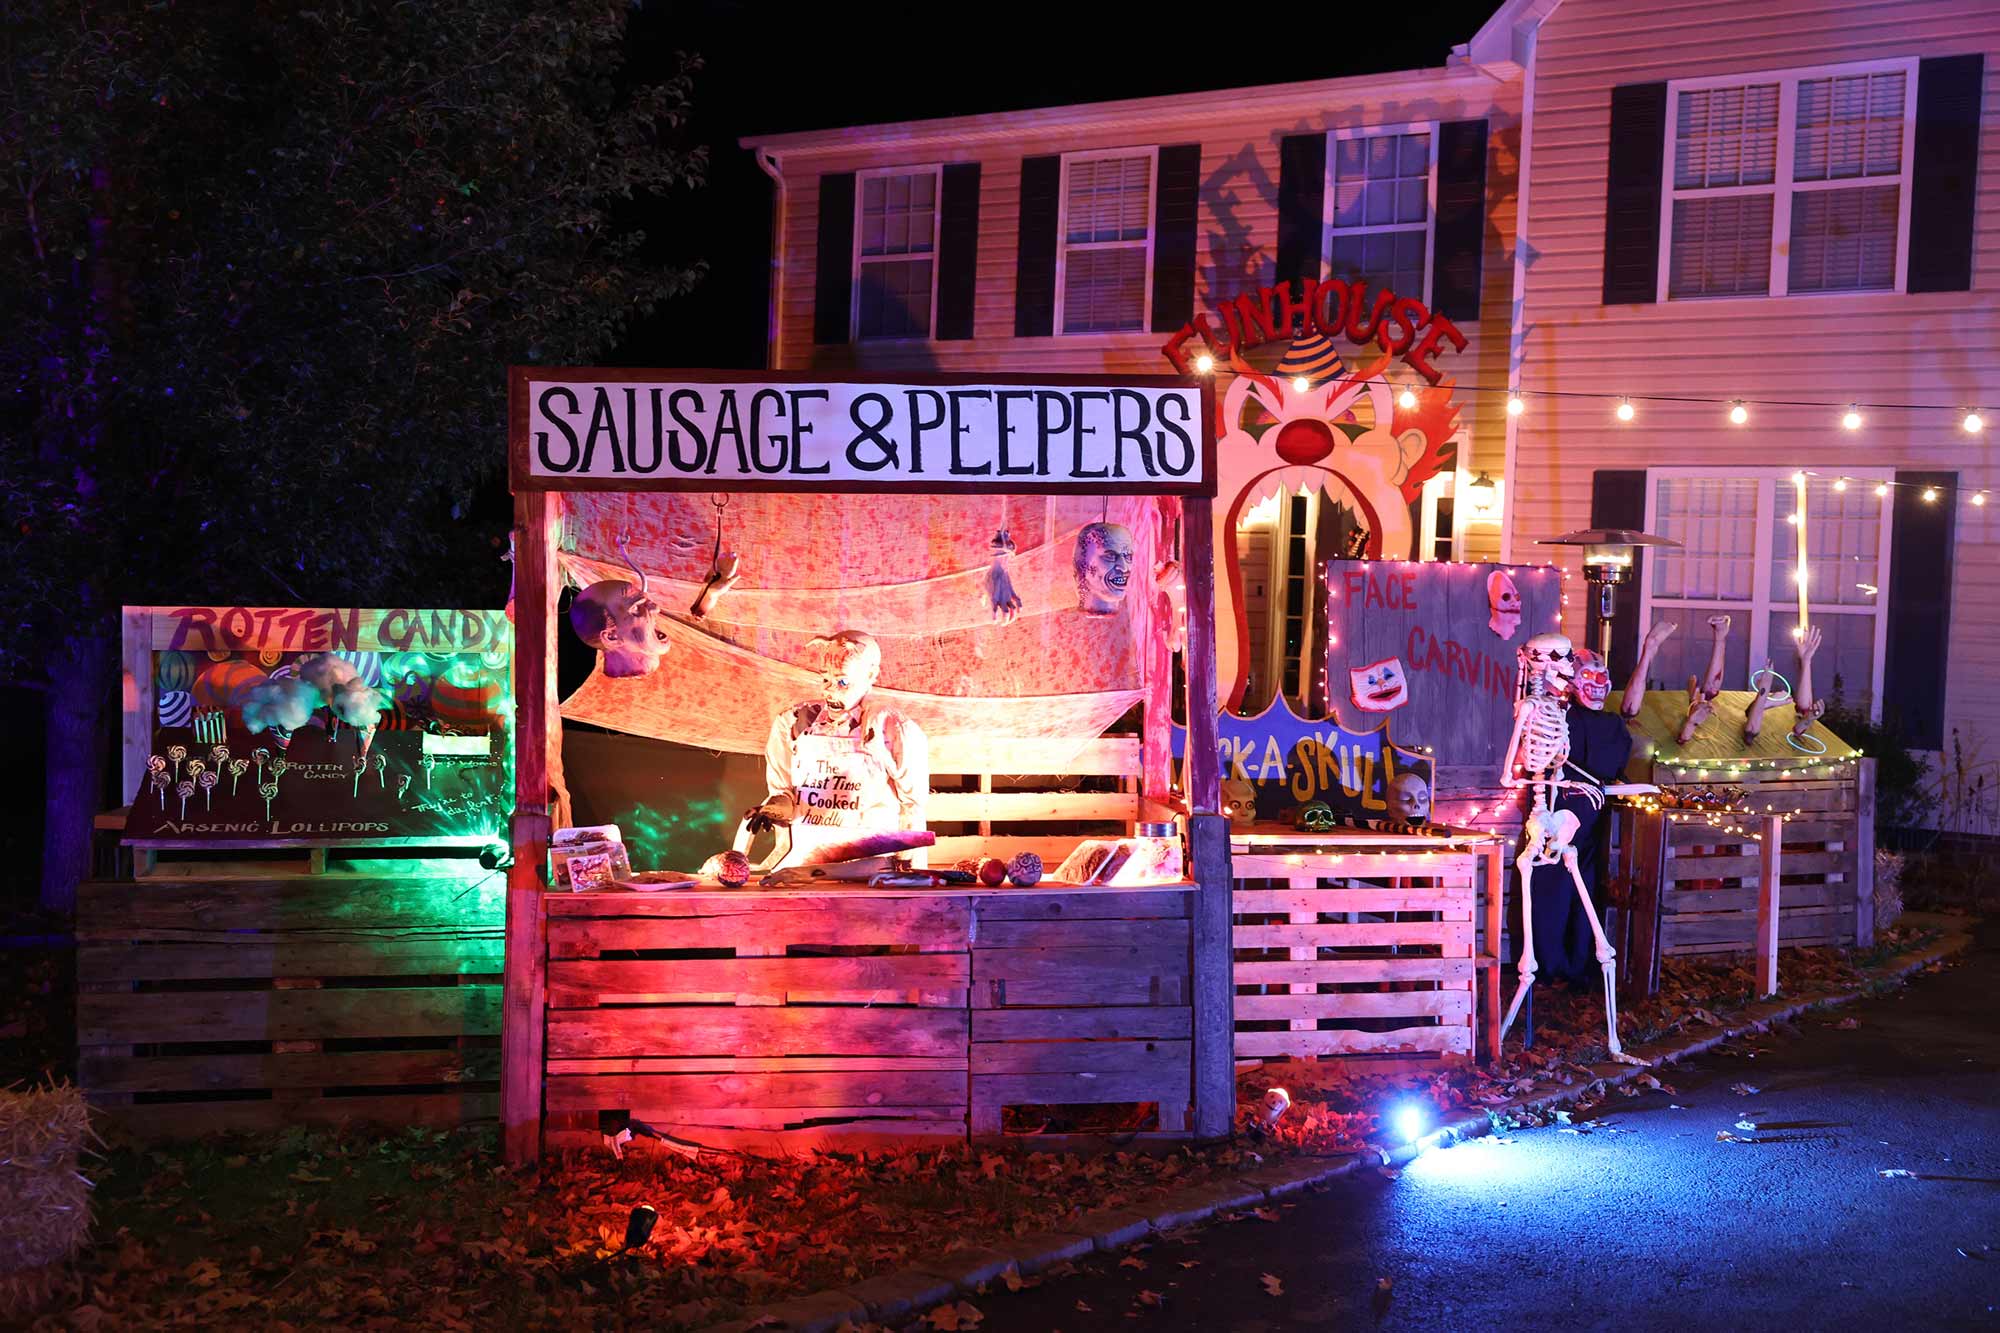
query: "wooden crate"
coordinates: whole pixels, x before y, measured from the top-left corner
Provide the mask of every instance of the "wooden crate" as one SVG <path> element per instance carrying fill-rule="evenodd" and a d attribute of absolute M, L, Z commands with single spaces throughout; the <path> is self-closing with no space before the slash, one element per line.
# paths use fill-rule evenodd
<path fill-rule="evenodd" d="M 1142 744 L 1137 736 L 1107 736 L 1079 748 L 1069 743 L 1015 739 L 1004 746 L 1017 770 L 1010 774 L 935 768 L 926 812 L 928 825 L 939 837 L 930 862 L 946 866 L 966 857 L 997 856 L 1005 860 L 1022 851 L 1037 853 L 1052 870 L 1075 846 L 1080 836 L 1128 836 L 1136 820 L 1173 821 L 1177 812 L 1141 795 Z M 948 754 L 932 756 L 936 762 L 952 763 Z"/>
<path fill-rule="evenodd" d="M 1672 811 L 1621 818 L 1616 861 L 1621 877 L 1631 883 L 1636 916 L 1630 936 L 1636 954 L 1646 951 L 1648 931 L 1655 932 L 1660 955 L 1748 952 L 1755 947 L 1761 846 L 1757 839 L 1765 814 L 1785 814 L 1779 890 L 1779 944 L 1785 946 L 1851 945 L 1872 939 L 1872 801 L 1865 781 L 1811 778 L 1804 767 L 1749 779 L 1732 775 L 1729 782 L 1745 788 L 1744 814 L 1718 816 L 1716 824 L 1697 812 Z"/>
<path fill-rule="evenodd" d="M 777 1152 L 964 1136 L 967 1095 L 968 903 L 963 897 L 829 893 L 548 893 L 548 998 L 545 1101 L 551 1146 L 594 1141 L 599 1114 L 621 1112 L 678 1138 L 713 1145 Z"/>
<path fill-rule="evenodd" d="M 247 862 L 235 877 L 90 882 L 80 886 L 77 919 L 79 1080 L 93 1104 L 136 1135 L 155 1137 L 312 1124 L 455 1125 L 496 1115 L 504 879 L 469 862 L 439 861 L 290 876 Z"/>
<path fill-rule="evenodd" d="M 1431 1060 L 1474 1055 L 1479 974 L 1496 971 L 1477 951 L 1475 917 L 1480 900 L 1483 852 L 1369 846 L 1356 833 L 1323 850 L 1246 847 L 1234 854 L 1235 1053 L 1240 1058 L 1329 1056 Z"/>
<path fill-rule="evenodd" d="M 970 1132 L 976 1136 L 1002 1133 L 1008 1106 L 1101 1106 L 1107 1104 L 1154 1104 L 1158 1132 L 1185 1133 L 1192 1091 L 1193 1029 L 1190 991 L 1192 890 L 1004 892 L 972 899 Z"/>

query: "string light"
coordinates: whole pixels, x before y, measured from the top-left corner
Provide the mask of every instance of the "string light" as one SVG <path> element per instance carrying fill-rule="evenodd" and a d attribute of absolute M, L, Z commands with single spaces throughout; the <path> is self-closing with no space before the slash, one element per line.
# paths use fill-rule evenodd
<path fill-rule="evenodd" d="M 1194 363 L 1197 373 L 1205 375 L 1210 373 L 1214 370 L 1215 364 L 1214 357 L 1207 353 L 1201 353 L 1196 358 Z"/>
<path fill-rule="evenodd" d="M 1974 493 L 1971 499 L 1971 503 L 1975 506 L 1979 506 L 1983 507 L 1986 503 L 1987 493 L 1983 490 Z"/>
<path fill-rule="evenodd" d="M 1877 498 L 1887 497 L 1888 492 L 1888 485 L 1885 483 L 1878 483 L 1874 492 Z"/>
<path fill-rule="evenodd" d="M 1935 487 L 1926 486 L 1921 494 L 1922 500 L 1928 503 L 1937 501 L 1938 493 Z"/>
<path fill-rule="evenodd" d="M 1406 385 L 1401 391 L 1397 399 L 1398 406 L 1405 410 L 1414 410 L 1418 405 L 1418 399 L 1414 389 Z"/>
<path fill-rule="evenodd" d="M 1856 405 L 1850 405 L 1840 420 L 1843 428 L 1849 431 L 1856 431 L 1860 429 L 1863 423 L 1863 418 Z"/>
<path fill-rule="evenodd" d="M 1845 492 L 1848 487 L 1848 479 L 1844 477 L 1840 477 L 1835 480 L 1833 484 L 1832 489 L 1837 492 Z"/>
<path fill-rule="evenodd" d="M 1633 420 L 1636 414 L 1635 408 L 1629 398 L 1620 398 L 1614 413 L 1618 421 L 1628 423 Z"/>
<path fill-rule="evenodd" d="M 1291 384 L 1294 391 L 1301 394 L 1309 392 L 1312 386 L 1309 378 L 1302 375 L 1293 378 Z"/>
<path fill-rule="evenodd" d="M 1981 415 L 1976 411 L 1968 411 L 1964 416 L 1961 424 L 1964 431 L 1969 434 L 1977 434 L 1981 432 L 1985 424 Z"/>
<path fill-rule="evenodd" d="M 1506 411 L 1508 415 L 1518 417 L 1526 410 L 1525 400 L 1517 393 L 1509 393 L 1506 402 Z"/>
<path fill-rule="evenodd" d="M 1735 400 L 1730 407 L 1728 415 L 1729 419 L 1732 424 L 1740 426 L 1747 423 L 1749 415 L 1746 404 L 1741 400 Z"/>

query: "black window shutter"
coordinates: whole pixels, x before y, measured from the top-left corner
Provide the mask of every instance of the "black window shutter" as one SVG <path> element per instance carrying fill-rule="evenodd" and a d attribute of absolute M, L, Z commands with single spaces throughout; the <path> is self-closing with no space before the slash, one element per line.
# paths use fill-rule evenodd
<path fill-rule="evenodd" d="M 822 174 L 819 183 L 815 285 L 814 342 L 818 344 L 848 343 L 850 336 L 856 177 L 852 172 Z"/>
<path fill-rule="evenodd" d="M 1198 202 L 1201 149 L 1199 143 L 1160 147 L 1154 228 L 1154 269 L 1152 279 L 1152 329 L 1156 332 L 1175 332 L 1191 319 L 1193 312 L 1198 239 Z"/>
<path fill-rule="evenodd" d="M 1913 748 L 1940 749 L 1944 744 L 1943 709 L 1945 697 L 1958 474 L 1953 472 L 1898 472 L 1895 477 L 1887 611 L 1886 660 L 1883 669 L 1884 723 L 1900 725 L 1906 744 Z M 1936 487 L 1943 498 L 1928 502 L 1921 499 L 1924 487 Z M 1816 683 L 1824 694 L 1831 695 L 1831 677 Z"/>
<path fill-rule="evenodd" d="M 1326 135 L 1322 133 L 1287 136 L 1280 140 L 1280 177 L 1278 189 L 1277 252 L 1275 282 L 1320 276 L 1323 247 L 1322 235 L 1326 181 Z"/>
<path fill-rule="evenodd" d="M 1919 63 L 1912 182 L 1907 290 L 1913 292 L 1970 290 L 1971 286 L 1976 185 L 1983 76 L 1983 54 L 1922 59 Z"/>
<path fill-rule="evenodd" d="M 940 340 L 961 340 L 973 337 L 976 288 L 981 167 L 978 163 L 945 164 L 942 171 L 938 292 L 935 337 Z"/>
<path fill-rule="evenodd" d="M 1651 303 L 1657 301 L 1661 194 L 1663 186 L 1664 136 L 1668 102 L 1666 83 L 1615 86 L 1611 95 L 1608 153 L 1603 303 Z"/>
<path fill-rule="evenodd" d="M 1022 159 L 1021 169 L 1014 334 L 1018 337 L 1048 336 L 1054 332 L 1054 322 L 1058 211 L 1061 174 L 1061 157 L 1053 155 Z"/>
<path fill-rule="evenodd" d="M 1590 524 L 1595 528 L 1624 528 L 1636 531 L 1643 530 L 1645 518 L 1647 471 L 1642 470 L 1596 470 L 1592 477 Z M 1621 687 L 1637 656 L 1639 637 L 1640 590 L 1643 585 L 1645 550 L 1636 549 L 1631 579 L 1615 588 L 1612 653 L 1613 683 Z M 1589 646 L 1595 647 L 1600 629 L 1595 596 L 1590 597 L 1589 624 Z"/>
<path fill-rule="evenodd" d="M 1486 119 L 1445 122 L 1439 128 L 1432 308 L 1456 322 L 1470 322 L 1479 319 L 1486 210 L 1484 197 L 1488 133 Z"/>

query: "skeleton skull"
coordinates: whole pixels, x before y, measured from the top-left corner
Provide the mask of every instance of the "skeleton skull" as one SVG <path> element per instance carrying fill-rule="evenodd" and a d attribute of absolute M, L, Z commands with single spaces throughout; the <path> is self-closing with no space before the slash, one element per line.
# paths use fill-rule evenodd
<path fill-rule="evenodd" d="M 1408 702 L 1407 674 L 1400 658 L 1392 657 L 1350 670 L 1350 696 L 1357 709 L 1371 713 L 1384 713 L 1392 711 Z"/>
<path fill-rule="evenodd" d="M 1127 593 L 1134 557 L 1134 540 L 1130 531 L 1122 525 L 1100 522 L 1086 525 L 1078 533 L 1073 560 L 1080 609 L 1087 615 L 1113 615 L 1120 609 Z"/>
<path fill-rule="evenodd" d="M 1321 832 L 1330 830 L 1335 826 L 1336 816 L 1330 807 L 1323 802 L 1310 802 L 1299 809 L 1295 822 L 1296 827 L 1305 831 Z"/>
<path fill-rule="evenodd" d="M 1265 1092 L 1260 1100 L 1258 1119 L 1263 1128 L 1270 1129 L 1282 1118 L 1291 1105 L 1291 1099 L 1287 1090 L 1281 1087 L 1272 1087 Z"/>
<path fill-rule="evenodd" d="M 1507 571 L 1497 569 L 1488 574 L 1486 582 L 1490 614 L 1488 627 L 1495 635 L 1504 639 L 1511 639 L 1518 629 L 1522 612 L 1522 599 L 1515 582 Z"/>
<path fill-rule="evenodd" d="M 1598 711 L 1604 707 L 1611 685 L 1607 662 L 1592 650 L 1582 649 L 1575 653 L 1576 665 L 1574 691 L 1576 701 L 1591 710 Z"/>
<path fill-rule="evenodd" d="M 643 577 L 639 585 L 623 580 L 603 580 L 580 590 L 570 609 L 570 625 L 580 640 L 602 651 L 604 674 L 617 679 L 652 674 L 668 648 L 665 628 L 659 624 L 657 607 L 648 594 Z"/>
<path fill-rule="evenodd" d="M 1518 651 L 1524 674 L 1524 686 L 1530 695 L 1566 696 L 1571 692 L 1576 672 L 1576 660 L 1571 641 L 1563 634 L 1552 632 L 1531 636 Z"/>
<path fill-rule="evenodd" d="M 1223 813 L 1234 822 L 1249 823 L 1255 820 L 1255 787 L 1253 782 L 1246 778 L 1232 778 L 1224 779 L 1221 789 Z"/>
<path fill-rule="evenodd" d="M 1419 824 L 1428 822 L 1431 808 L 1431 791 L 1422 776 L 1412 772 L 1404 772 L 1396 775 L 1389 783 L 1386 795 L 1390 813 L 1398 819 L 1408 823 Z"/>

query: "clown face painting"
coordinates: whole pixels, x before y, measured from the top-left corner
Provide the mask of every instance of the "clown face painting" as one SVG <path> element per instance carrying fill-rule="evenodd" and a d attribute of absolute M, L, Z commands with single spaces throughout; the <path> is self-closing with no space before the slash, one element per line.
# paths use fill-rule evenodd
<path fill-rule="evenodd" d="M 1522 611 L 1522 597 L 1512 577 L 1504 570 L 1496 570 L 1488 574 L 1486 582 L 1490 616 L 1488 626 L 1492 633 L 1504 640 L 1509 640 L 1518 632 Z"/>
<path fill-rule="evenodd" d="M 1350 697 L 1356 708 L 1367 713 L 1388 713 L 1408 702 L 1407 674 L 1400 658 L 1392 657 L 1350 670 Z"/>
<path fill-rule="evenodd" d="M 1079 609 L 1088 615 L 1104 616 L 1116 614 L 1122 606 L 1128 591 L 1135 552 L 1133 534 L 1123 525 L 1100 522 L 1086 525 L 1078 533 L 1073 559 Z"/>

